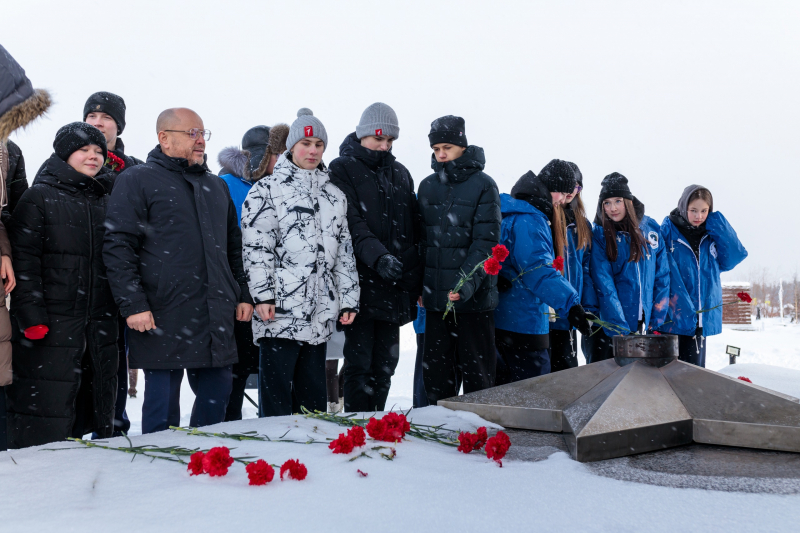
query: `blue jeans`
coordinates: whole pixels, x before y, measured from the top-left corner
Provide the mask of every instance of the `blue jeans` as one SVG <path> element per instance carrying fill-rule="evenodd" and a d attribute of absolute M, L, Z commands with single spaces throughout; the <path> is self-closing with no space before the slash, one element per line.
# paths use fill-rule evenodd
<path fill-rule="evenodd" d="M 424 334 L 416 334 L 417 347 L 413 387 L 413 407 L 417 408 L 429 406 L 429 404 L 425 389 L 423 374 L 424 369 L 423 365 L 424 341 Z"/>
<path fill-rule="evenodd" d="M 166 430 L 171 426 L 180 426 L 180 390 L 184 369 L 174 370 L 144 370 L 145 380 L 145 395 L 142 410 L 142 434 Z M 190 419 L 190 427 L 200 427 L 223 422 L 232 386 L 232 364 L 224 367 L 214 368 L 188 369 L 187 374 L 189 384 L 196 396 Z"/>

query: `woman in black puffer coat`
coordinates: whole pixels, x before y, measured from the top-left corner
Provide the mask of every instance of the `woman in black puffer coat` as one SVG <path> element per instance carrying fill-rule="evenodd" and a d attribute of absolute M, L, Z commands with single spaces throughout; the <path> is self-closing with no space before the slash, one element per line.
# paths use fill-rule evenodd
<path fill-rule="evenodd" d="M 112 436 L 118 359 L 116 313 L 102 258 L 105 216 L 108 198 L 97 179 L 106 156 L 106 144 L 102 133 L 91 125 L 76 122 L 60 128 L 54 142 L 55 152 L 44 165 L 31 186 L 23 195 L 12 216 L 11 242 L 18 283 L 12 294 L 11 309 L 14 383 L 6 388 L 10 448 L 26 447 L 82 436 L 93 431 L 103 438 Z"/>

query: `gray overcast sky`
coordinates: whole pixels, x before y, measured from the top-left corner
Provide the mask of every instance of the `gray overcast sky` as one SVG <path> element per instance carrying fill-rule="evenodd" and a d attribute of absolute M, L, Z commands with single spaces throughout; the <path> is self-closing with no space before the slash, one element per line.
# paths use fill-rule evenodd
<path fill-rule="evenodd" d="M 183 105 L 197 110 L 213 134 L 207 149 L 212 170 L 220 148 L 239 143 L 244 132 L 253 125 L 293 121 L 298 107 L 309 107 L 325 123 L 330 144 L 325 161 L 335 158 L 341 140 L 354 129 L 364 107 L 378 100 L 396 109 L 402 131 L 393 153 L 409 168 L 417 184 L 430 173 L 429 124 L 440 115 L 455 114 L 465 117 L 468 140 L 486 149 L 487 171 L 505 193 L 528 168 L 537 172 L 553 157 L 578 163 L 585 179 L 584 201 L 593 212 L 602 177 L 614 170 L 625 174 L 650 216 L 661 222 L 673 207 L 686 184 L 697 183 L 712 189 L 716 207 L 731 221 L 751 256 L 726 279 L 745 278 L 752 268 L 767 266 L 789 275 L 800 263 L 798 232 L 800 142 L 800 2 L 594 2 L 471 2 L 234 1 L 65 3 L 28 0 L 3 3 L 1 42 L 26 70 L 35 87 L 49 88 L 56 99 L 50 115 L 14 137 L 25 154 L 30 179 L 48 154 L 57 128 L 81 117 L 84 101 L 92 93 L 104 89 L 125 97 L 128 123 L 122 137 L 130 154 L 143 159 L 156 144 L 155 119 L 163 108 Z"/>

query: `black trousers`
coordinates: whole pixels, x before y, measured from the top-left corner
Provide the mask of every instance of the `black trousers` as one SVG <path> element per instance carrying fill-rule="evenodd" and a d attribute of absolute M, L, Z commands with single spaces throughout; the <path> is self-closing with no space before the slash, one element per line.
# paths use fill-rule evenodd
<path fill-rule="evenodd" d="M 345 328 L 344 358 L 347 363 L 344 369 L 344 411 L 349 412 L 363 412 L 384 410 L 393 375 L 399 360 L 399 325 L 374 319 L 364 319 L 357 315 L 353 323 Z"/>
<path fill-rule="evenodd" d="M 241 420 L 246 384 L 249 375 L 258 373 L 260 349 L 253 341 L 252 326 L 252 321 L 240 321 L 236 320 L 234 326 L 234 333 L 237 346 L 238 362 L 232 366 L 233 380 L 231 393 L 225 415 L 225 421 Z"/>
<path fill-rule="evenodd" d="M 311 410 L 326 411 L 326 375 L 325 371 L 326 351 L 326 343 L 314 345 L 305 342 L 278 338 L 265 338 L 260 341 L 260 358 L 259 383 L 261 394 L 260 417 L 289 415 L 299 412 L 301 406 Z"/>
<path fill-rule="evenodd" d="M 594 328 L 592 336 L 582 336 L 581 347 L 588 364 L 613 358 L 613 340 L 605 334 L 602 328 L 598 326 Z"/>
<path fill-rule="evenodd" d="M 551 372 L 555 372 L 566 369 L 578 367 L 576 330 L 559 330 L 551 329 L 549 334 L 550 340 L 550 354 Z"/>
<path fill-rule="evenodd" d="M 706 339 L 701 334 L 693 336 L 678 335 L 679 345 L 679 360 L 705 368 L 706 350 Z"/>
<path fill-rule="evenodd" d="M 548 335 L 537 335 L 525 334 L 503 330 L 498 328 L 495 332 L 495 343 L 497 350 L 496 374 L 495 385 L 499 385 L 511 383 L 550 373 L 551 369 L 550 356 L 547 346 L 549 340 Z"/>
<path fill-rule="evenodd" d="M 440 311 L 428 313 L 424 338 L 423 359 L 423 377 L 426 394 L 430 405 L 436 405 L 440 399 L 456 396 L 462 384 L 465 394 L 494 386 L 496 366 L 495 332 L 493 312 L 467 313 L 460 313 L 456 316 L 452 313 L 442 320 Z"/>

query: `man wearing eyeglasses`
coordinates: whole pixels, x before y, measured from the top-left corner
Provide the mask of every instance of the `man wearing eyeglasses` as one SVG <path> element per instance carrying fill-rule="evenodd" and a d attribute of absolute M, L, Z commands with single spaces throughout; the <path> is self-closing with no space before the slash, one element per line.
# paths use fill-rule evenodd
<path fill-rule="evenodd" d="M 253 309 L 242 264 L 241 237 L 236 211 L 223 182 L 211 173 L 206 165 L 205 146 L 211 135 L 196 112 L 183 108 L 162 111 L 157 120 L 158 145 L 149 153 L 146 163 L 127 170 L 117 178 L 107 211 L 104 256 L 112 291 L 129 328 L 129 359 L 132 367 L 143 369 L 145 377 L 145 393 L 142 417 L 142 433 L 165 430 L 172 425 L 180 425 L 180 385 L 186 368 L 189 383 L 196 396 L 190 421 L 194 427 L 223 422 L 232 384 L 231 366 L 238 360 L 234 335 L 234 320 L 251 320 Z"/>

